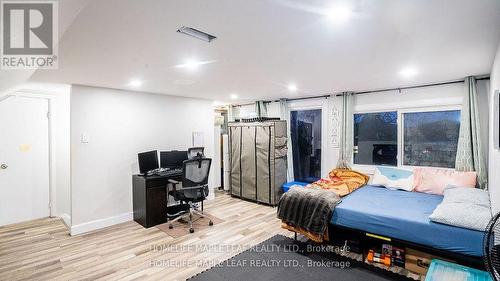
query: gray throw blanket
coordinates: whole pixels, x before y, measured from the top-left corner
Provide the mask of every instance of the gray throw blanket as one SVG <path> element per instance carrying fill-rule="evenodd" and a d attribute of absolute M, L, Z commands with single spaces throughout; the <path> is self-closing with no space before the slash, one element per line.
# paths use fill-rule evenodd
<path fill-rule="evenodd" d="M 324 234 L 332 215 L 334 208 L 341 200 L 339 196 L 335 192 L 321 189 L 301 188 L 291 188 L 288 192 L 284 193 L 278 203 L 277 217 L 289 225 L 302 228 L 309 232 L 318 235 Z"/>

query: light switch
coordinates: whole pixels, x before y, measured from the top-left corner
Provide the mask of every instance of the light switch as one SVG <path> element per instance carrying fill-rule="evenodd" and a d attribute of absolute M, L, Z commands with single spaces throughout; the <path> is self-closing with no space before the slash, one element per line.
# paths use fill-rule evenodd
<path fill-rule="evenodd" d="M 84 133 L 81 135 L 81 143 L 89 143 L 90 138 L 88 134 Z"/>

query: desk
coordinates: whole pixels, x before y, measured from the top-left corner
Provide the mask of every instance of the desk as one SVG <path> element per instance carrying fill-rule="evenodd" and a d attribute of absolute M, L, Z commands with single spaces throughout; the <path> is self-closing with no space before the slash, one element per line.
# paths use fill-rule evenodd
<path fill-rule="evenodd" d="M 167 213 L 176 213 L 180 210 L 186 207 L 183 205 L 176 205 L 168 206 L 167 198 L 168 190 L 168 180 L 171 179 L 179 181 L 181 180 L 181 176 L 152 176 L 132 175 L 133 185 L 133 214 L 134 220 L 146 228 L 167 222 L 168 218 Z"/>

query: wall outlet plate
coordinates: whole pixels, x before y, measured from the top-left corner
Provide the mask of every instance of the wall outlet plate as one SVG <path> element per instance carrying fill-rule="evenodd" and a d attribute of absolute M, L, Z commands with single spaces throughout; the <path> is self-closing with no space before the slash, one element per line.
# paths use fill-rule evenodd
<path fill-rule="evenodd" d="M 82 133 L 81 136 L 81 143 L 89 143 L 90 139 L 89 135 L 85 133 Z"/>

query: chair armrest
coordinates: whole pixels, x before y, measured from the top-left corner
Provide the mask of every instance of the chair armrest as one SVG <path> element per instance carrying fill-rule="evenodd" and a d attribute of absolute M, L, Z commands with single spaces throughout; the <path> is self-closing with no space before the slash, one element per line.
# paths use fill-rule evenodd
<path fill-rule="evenodd" d="M 209 186 L 207 185 L 199 185 L 201 186 L 186 187 L 181 188 L 185 190 L 201 189 Z"/>

